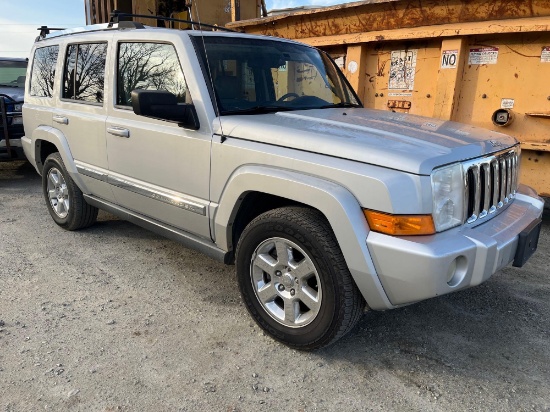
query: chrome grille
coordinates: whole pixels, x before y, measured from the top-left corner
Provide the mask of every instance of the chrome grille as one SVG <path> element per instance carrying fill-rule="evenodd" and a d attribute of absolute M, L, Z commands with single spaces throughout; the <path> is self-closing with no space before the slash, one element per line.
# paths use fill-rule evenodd
<path fill-rule="evenodd" d="M 465 211 L 464 222 L 470 224 L 489 217 L 511 201 L 515 196 L 518 186 L 519 156 L 519 149 L 516 147 L 482 158 L 476 159 L 464 163 L 465 193 Z"/>

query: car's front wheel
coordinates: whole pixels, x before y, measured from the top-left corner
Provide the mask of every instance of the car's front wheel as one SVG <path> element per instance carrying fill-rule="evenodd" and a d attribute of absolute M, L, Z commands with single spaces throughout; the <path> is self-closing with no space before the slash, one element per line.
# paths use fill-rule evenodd
<path fill-rule="evenodd" d="M 341 251 L 328 222 L 319 211 L 303 207 L 285 207 L 266 212 L 250 222 L 241 235 L 237 249 L 237 274 L 242 297 L 249 311 L 258 324 L 274 338 L 296 349 L 310 350 L 330 345 L 351 330 L 360 318 L 363 311 L 364 301 L 351 276 Z"/>
<path fill-rule="evenodd" d="M 42 176 L 42 184 L 43 192 L 48 208 L 50 214 L 55 222 L 60 226 L 68 230 L 76 230 L 89 226 L 95 222 L 98 214 L 98 209 L 90 205 L 86 202 L 80 189 L 71 178 L 58 152 L 48 155 L 45 161 Z"/>

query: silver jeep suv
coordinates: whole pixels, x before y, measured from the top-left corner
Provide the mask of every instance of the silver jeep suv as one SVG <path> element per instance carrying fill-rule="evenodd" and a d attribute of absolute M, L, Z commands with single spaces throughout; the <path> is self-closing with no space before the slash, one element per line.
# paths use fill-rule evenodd
<path fill-rule="evenodd" d="M 55 223 L 70 231 L 93 225 L 99 207 L 226 263 L 235 263 L 242 298 L 254 320 L 274 338 L 297 349 L 315 349 L 332 343 L 352 329 L 365 309 L 386 310 L 477 285 L 508 264 L 522 266 L 537 247 L 543 203 L 533 190 L 518 183 L 520 146 L 512 137 L 462 124 L 387 111 L 366 110 L 339 69 L 325 53 L 306 45 L 281 39 L 222 32 L 184 31 L 145 27 L 138 23 L 124 22 L 46 35 L 35 43 L 28 72 L 23 113 L 26 136 L 22 139 L 26 156 L 42 176 L 45 201 Z"/>

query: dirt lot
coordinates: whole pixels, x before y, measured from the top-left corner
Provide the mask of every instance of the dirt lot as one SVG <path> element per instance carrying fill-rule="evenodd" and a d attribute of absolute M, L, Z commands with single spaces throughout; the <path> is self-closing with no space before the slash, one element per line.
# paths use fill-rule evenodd
<path fill-rule="evenodd" d="M 294 411 L 435 410 L 550 411 L 550 219 L 546 219 L 537 253 L 523 269 L 507 268 L 477 288 L 389 312 L 367 313 L 353 333 L 328 349 L 312 353 L 299 353 L 269 339 L 250 319 L 239 297 L 234 270 L 191 250 L 102 212 L 96 226 L 80 232 L 67 232 L 57 227 L 47 212 L 41 193 L 40 178 L 27 163 L 0 164 L 0 411 L 74 410 L 91 411 Z"/>

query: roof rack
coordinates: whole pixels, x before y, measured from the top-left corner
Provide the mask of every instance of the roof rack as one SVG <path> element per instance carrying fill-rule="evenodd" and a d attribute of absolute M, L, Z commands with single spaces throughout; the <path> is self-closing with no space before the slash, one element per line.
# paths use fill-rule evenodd
<path fill-rule="evenodd" d="M 221 26 L 208 24 L 195 21 L 191 20 L 186 20 L 167 17 L 155 15 L 145 15 L 125 13 L 121 12 L 118 10 L 113 10 L 111 13 L 110 23 L 109 21 L 108 27 L 112 27 L 113 25 L 118 23 L 120 28 L 120 23 L 129 23 L 126 21 L 120 21 L 120 18 L 132 17 L 141 18 L 145 18 L 173 22 L 177 22 L 186 23 L 191 25 L 194 30 L 196 25 L 201 29 L 202 27 L 213 28 L 211 29 L 226 31 L 231 32 L 235 32 L 235 30 L 229 29 Z"/>
<path fill-rule="evenodd" d="M 83 27 L 71 28 L 67 29 L 59 28 L 51 28 L 46 26 L 42 26 L 37 29 L 40 30 L 40 34 L 35 40 L 35 42 L 39 42 L 48 38 L 55 37 L 59 37 L 74 34 L 86 32 L 100 31 L 108 29 L 107 24 L 96 24 L 94 25 L 90 25 Z M 49 32 L 53 30 L 57 31 L 54 34 Z"/>
<path fill-rule="evenodd" d="M 230 32 L 235 32 L 237 31 L 220 26 L 208 24 L 190 20 L 186 20 L 153 15 L 144 15 L 124 13 L 114 10 L 111 14 L 110 22 L 109 23 L 90 25 L 84 27 L 65 29 L 67 28 L 55 28 L 44 26 L 39 27 L 40 34 L 35 40 L 36 43 L 49 37 L 56 37 L 86 32 L 120 29 L 144 29 L 146 26 L 141 23 L 127 20 L 119 20 L 122 18 L 131 17 L 146 18 L 165 21 L 178 22 L 190 24 L 194 31 L 196 26 L 200 31 L 203 27 Z M 49 33 L 52 31 L 58 31 L 54 34 Z M 113 27 L 116 23 L 117 27 Z"/>
<path fill-rule="evenodd" d="M 48 34 L 50 34 L 51 29 L 52 30 L 57 30 L 55 31 L 61 30 L 65 30 L 65 28 L 50 28 L 46 26 L 42 26 L 37 29 L 38 30 L 40 30 L 39 38 L 45 39 Z"/>

